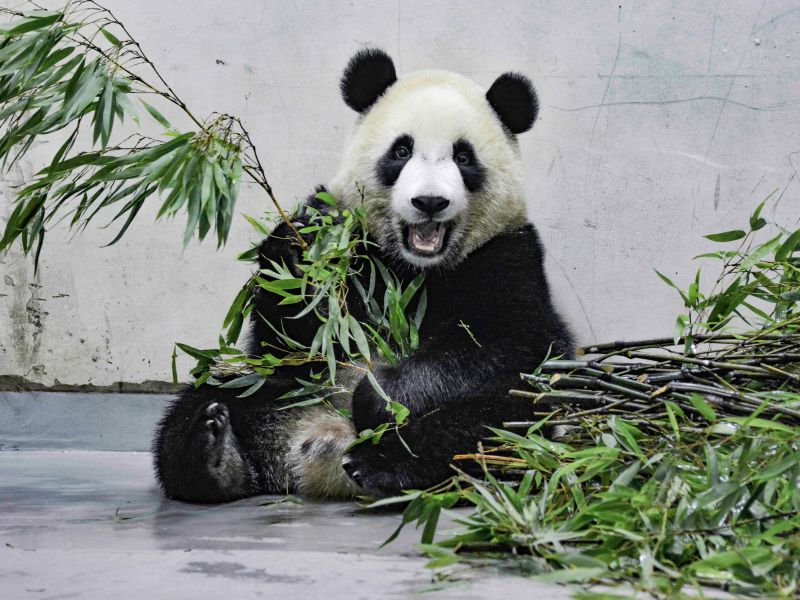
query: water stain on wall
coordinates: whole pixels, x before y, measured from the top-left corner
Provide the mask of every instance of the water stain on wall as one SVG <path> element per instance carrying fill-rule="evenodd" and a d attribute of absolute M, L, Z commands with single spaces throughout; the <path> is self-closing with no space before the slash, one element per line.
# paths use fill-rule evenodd
<path fill-rule="evenodd" d="M 25 260 L 18 260 L 12 275 L 7 274 L 3 277 L 11 299 L 9 314 L 11 323 L 10 343 L 17 360 L 22 364 L 31 365 L 30 370 L 35 376 L 41 376 L 45 374 L 45 366 L 38 363 L 42 335 L 45 329 L 45 323 L 48 313 L 43 306 L 45 299 L 41 297 L 42 286 L 39 281 L 39 274 L 29 275 L 29 266 Z"/>

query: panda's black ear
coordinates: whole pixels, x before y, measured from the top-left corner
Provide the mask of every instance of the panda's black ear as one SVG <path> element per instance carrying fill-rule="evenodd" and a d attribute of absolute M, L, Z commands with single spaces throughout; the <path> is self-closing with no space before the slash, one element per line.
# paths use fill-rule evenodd
<path fill-rule="evenodd" d="M 362 49 L 351 58 L 345 70 L 340 83 L 340 87 L 343 99 L 348 106 L 360 113 L 364 112 L 371 107 L 378 98 L 397 80 L 396 73 L 392 60 L 384 51 L 377 49 Z"/>
<path fill-rule="evenodd" d="M 538 114 L 538 98 L 531 81 L 523 75 L 516 73 L 510 72 L 503 74 L 496 79 L 486 94 L 486 98 L 506 128 L 513 134 L 523 133 L 531 128 Z"/>

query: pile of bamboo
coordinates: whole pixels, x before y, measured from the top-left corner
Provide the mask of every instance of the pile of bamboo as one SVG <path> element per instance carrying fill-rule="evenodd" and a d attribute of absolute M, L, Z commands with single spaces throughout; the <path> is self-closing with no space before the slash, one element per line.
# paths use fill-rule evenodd
<path fill-rule="evenodd" d="M 522 379 L 531 388 L 511 390 L 509 395 L 532 400 L 537 410 L 533 421 L 503 423 L 506 429 L 528 428 L 542 418 L 549 417 L 548 426 L 575 425 L 586 419 L 602 419 L 614 414 L 642 423 L 668 416 L 665 408 L 668 401 L 700 419 L 708 417 L 704 404 L 712 408 L 715 415 L 742 416 L 757 414 L 761 417 L 796 424 L 800 423 L 800 407 L 780 401 L 781 392 L 800 392 L 800 332 L 784 334 L 757 333 L 750 336 L 716 335 L 694 337 L 694 351 L 688 355 L 682 353 L 684 340 L 660 339 L 602 344 L 578 349 L 578 360 L 548 360 L 534 374 L 522 374 Z"/>

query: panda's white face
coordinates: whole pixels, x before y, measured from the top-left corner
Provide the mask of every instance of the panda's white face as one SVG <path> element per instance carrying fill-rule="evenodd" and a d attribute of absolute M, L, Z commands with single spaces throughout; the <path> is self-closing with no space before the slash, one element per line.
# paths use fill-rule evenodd
<path fill-rule="evenodd" d="M 389 202 L 385 235 L 391 238 L 392 246 L 407 261 L 418 266 L 426 267 L 445 262 L 452 251 L 457 248 L 464 232 L 471 202 L 477 199 L 485 183 L 484 168 L 470 139 L 478 134 L 468 125 L 476 119 L 475 111 L 452 89 L 442 86 L 432 86 L 409 97 L 398 110 L 396 120 L 381 133 L 387 137 L 398 131 L 404 131 L 388 143 L 384 140 L 385 152 L 375 166 L 379 182 L 388 192 Z"/>
<path fill-rule="evenodd" d="M 401 238 L 400 246 L 408 261 L 420 263 L 435 261 L 444 254 L 447 243 L 452 240 L 453 231 L 464 217 L 468 204 L 468 192 L 457 161 L 469 161 L 467 153 L 449 145 L 435 142 L 426 147 L 421 147 L 409 136 L 403 135 L 391 147 L 391 162 L 404 163 L 398 177 L 391 187 L 390 205 L 395 227 Z"/>
<path fill-rule="evenodd" d="M 459 263 L 470 252 L 501 231 L 521 226 L 525 219 L 525 205 L 522 196 L 519 159 L 515 140 L 508 136 L 487 102 L 481 89 L 471 81 L 456 74 L 438 71 L 427 71 L 412 74 L 398 81 L 375 104 L 359 123 L 346 149 L 341 171 L 331 186 L 331 191 L 347 206 L 364 200 L 371 233 L 387 252 L 421 268 L 449 267 Z"/>

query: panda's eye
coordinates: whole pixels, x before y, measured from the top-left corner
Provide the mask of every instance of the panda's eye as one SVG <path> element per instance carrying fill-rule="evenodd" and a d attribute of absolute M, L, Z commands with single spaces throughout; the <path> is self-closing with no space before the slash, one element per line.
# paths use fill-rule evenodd
<path fill-rule="evenodd" d="M 454 158 L 455 162 L 459 165 L 464 166 L 471 164 L 472 160 L 470 154 L 462 151 L 456 154 Z"/>
<path fill-rule="evenodd" d="M 411 155 L 411 150 L 405 145 L 399 145 L 394 151 L 394 155 L 396 159 L 404 160 L 409 158 Z"/>

